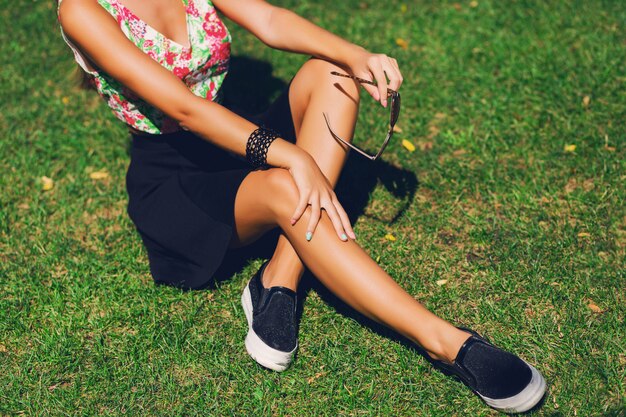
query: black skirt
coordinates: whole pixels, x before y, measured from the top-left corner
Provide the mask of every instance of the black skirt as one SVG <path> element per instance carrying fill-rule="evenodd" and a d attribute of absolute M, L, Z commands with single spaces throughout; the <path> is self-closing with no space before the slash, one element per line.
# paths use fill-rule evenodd
<path fill-rule="evenodd" d="M 230 243 L 234 226 L 234 204 L 237 191 L 241 183 L 253 169 L 244 159 L 219 148 L 186 130 L 163 135 L 131 135 L 131 161 L 127 172 L 126 183 L 129 199 L 127 211 L 138 231 L 147 250 L 152 277 L 156 283 L 165 284 L 187 289 L 201 288 L 206 286 L 221 263 Z M 284 139 L 295 142 L 295 131 L 289 103 L 287 88 L 264 114 L 251 117 L 236 111 L 253 122 L 276 130 Z"/>

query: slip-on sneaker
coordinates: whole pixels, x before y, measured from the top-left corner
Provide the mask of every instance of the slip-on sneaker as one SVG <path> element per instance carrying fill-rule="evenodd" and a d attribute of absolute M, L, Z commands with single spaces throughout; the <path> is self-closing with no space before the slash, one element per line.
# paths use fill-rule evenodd
<path fill-rule="evenodd" d="M 265 262 L 251 279 L 244 289 L 241 299 L 243 308 L 246 316 L 249 328 L 245 341 L 246 350 L 253 359 L 262 366 L 277 371 L 284 371 L 290 364 L 298 346 L 297 333 L 297 319 L 296 315 L 297 301 L 296 293 L 289 288 L 278 286 L 265 288 L 262 283 L 262 278 L 267 262 Z"/>
<path fill-rule="evenodd" d="M 432 360 L 433 364 L 446 372 L 456 376 L 475 393 L 488 405 L 497 410 L 507 413 L 521 413 L 529 410 L 539 403 L 543 397 L 546 390 L 546 382 L 541 374 L 532 366 L 520 358 L 493 345 L 473 330 L 461 328 L 460 329 L 471 334 L 460 349 L 455 360 L 452 365 L 436 360 Z"/>

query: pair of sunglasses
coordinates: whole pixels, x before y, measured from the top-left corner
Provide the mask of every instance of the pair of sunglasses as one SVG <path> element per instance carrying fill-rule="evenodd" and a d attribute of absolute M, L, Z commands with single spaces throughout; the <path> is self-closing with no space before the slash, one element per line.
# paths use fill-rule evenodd
<path fill-rule="evenodd" d="M 395 126 L 399 116 L 401 103 L 400 94 L 396 91 L 388 88 L 387 93 L 390 112 L 389 130 L 380 148 L 376 154 L 372 155 L 338 136 L 331 128 L 327 113 L 323 113 L 327 126 L 332 136 L 338 141 L 356 151 L 367 158 L 373 161 L 379 158 L 387 146 L 393 134 Z M 339 73 L 335 71 L 331 71 L 331 74 L 334 75 L 353 79 L 361 83 L 376 86 L 376 82 L 364 79 L 356 76 Z"/>

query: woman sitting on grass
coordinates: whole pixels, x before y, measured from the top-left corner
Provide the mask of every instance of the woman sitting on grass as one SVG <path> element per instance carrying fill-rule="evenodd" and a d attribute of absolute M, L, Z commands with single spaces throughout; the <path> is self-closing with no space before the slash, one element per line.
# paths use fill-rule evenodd
<path fill-rule="evenodd" d="M 522 412 L 535 406 L 543 396 L 546 384 L 540 373 L 521 359 L 492 345 L 471 330 L 458 328 L 434 315 L 408 294 L 360 248 L 347 216 L 333 190 L 343 166 L 356 121 L 361 84 L 383 107 L 391 107 L 392 125 L 399 112 L 399 93 L 402 77 L 396 60 L 383 54 L 373 54 L 322 29 L 291 12 L 259 0 L 152 0 L 65 0 L 59 3 L 59 15 L 64 37 L 73 50 L 76 59 L 118 118 L 127 123 L 132 137 L 130 166 L 127 173 L 128 211 L 146 247 L 154 281 L 187 288 L 201 288 L 209 282 L 227 250 L 249 244 L 276 226 L 282 230 L 273 257 L 260 268 L 245 288 L 241 299 L 250 329 L 244 343 L 250 355 L 262 366 L 281 372 L 289 366 L 297 347 L 296 290 L 305 266 L 332 292 L 358 311 L 398 332 L 419 346 L 435 366 L 455 374 L 489 405 L 501 411 Z M 261 117 L 242 117 L 221 97 L 220 88 L 228 70 L 231 36 L 216 12 L 216 8 L 271 47 L 313 56 L 299 70 L 283 93 Z"/>

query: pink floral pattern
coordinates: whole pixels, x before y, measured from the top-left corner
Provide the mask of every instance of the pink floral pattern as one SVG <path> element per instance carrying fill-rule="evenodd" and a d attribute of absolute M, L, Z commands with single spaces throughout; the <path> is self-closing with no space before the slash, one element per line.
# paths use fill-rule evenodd
<path fill-rule="evenodd" d="M 140 49 L 183 81 L 195 95 L 214 101 L 220 101 L 219 90 L 227 73 L 230 55 L 231 35 L 217 14 L 213 4 L 208 0 L 182 0 L 185 6 L 189 46 L 184 46 L 169 39 L 137 17 L 133 12 L 117 0 L 98 0 L 99 4 L 115 18 L 124 34 Z M 102 71 L 89 71 L 81 64 L 85 70 L 92 75 L 96 89 L 119 119 L 135 129 L 152 134 L 161 134 L 180 130 L 178 123 L 144 101 L 117 81 Z M 66 39 L 73 51 L 78 62 L 84 61 L 79 51 Z"/>

